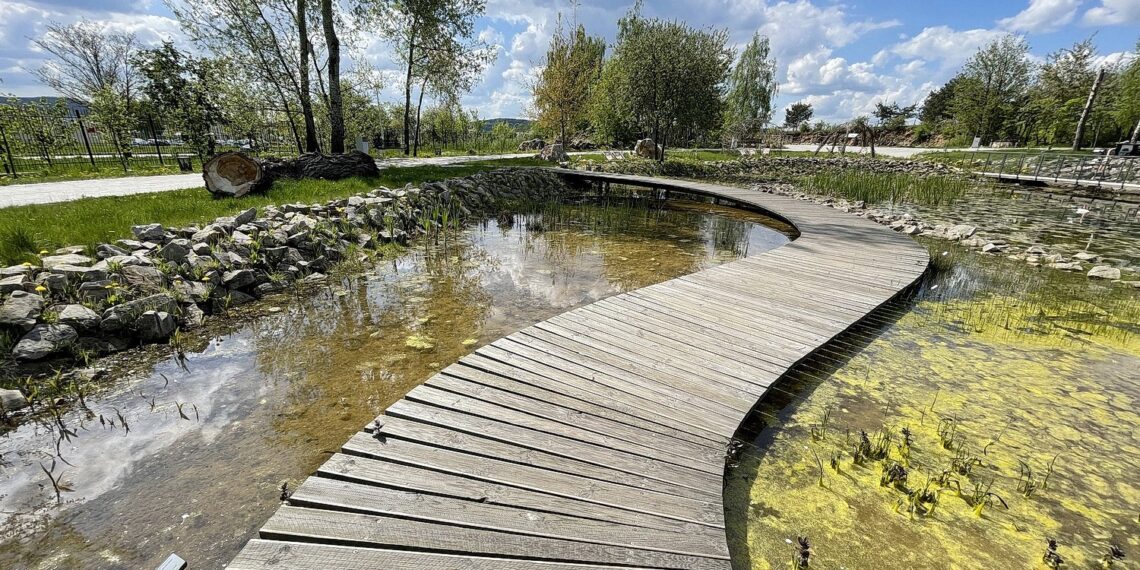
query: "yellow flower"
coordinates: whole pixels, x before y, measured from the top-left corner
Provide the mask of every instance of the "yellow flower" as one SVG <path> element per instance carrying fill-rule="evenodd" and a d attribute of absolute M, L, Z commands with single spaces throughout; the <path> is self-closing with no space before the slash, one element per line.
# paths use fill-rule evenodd
<path fill-rule="evenodd" d="M 41 250 L 39 253 L 39 255 L 47 255 L 49 252 L 46 250 Z"/>
<path fill-rule="evenodd" d="M 40 292 L 41 293 L 47 291 L 47 288 L 43 285 L 38 285 L 35 289 L 36 292 Z"/>
<path fill-rule="evenodd" d="M 23 267 L 31 267 L 33 266 L 32 263 L 28 262 L 21 263 Z"/>
<path fill-rule="evenodd" d="M 209 282 L 210 280 L 210 276 L 207 275 L 202 277 L 201 281 L 205 282 Z"/>

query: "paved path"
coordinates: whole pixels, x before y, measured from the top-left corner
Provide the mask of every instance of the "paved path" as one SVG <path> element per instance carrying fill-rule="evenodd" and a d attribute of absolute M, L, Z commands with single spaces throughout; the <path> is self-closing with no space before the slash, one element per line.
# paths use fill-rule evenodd
<path fill-rule="evenodd" d="M 354 436 L 284 503 L 228 567 L 232 569 L 502 569 L 589 570 L 643 568 L 728 570 L 730 565 L 722 501 L 726 446 L 758 399 L 793 365 L 914 282 L 930 262 L 925 249 L 907 237 L 851 214 L 790 198 L 705 183 L 560 170 L 565 176 L 605 183 L 625 183 L 713 196 L 772 213 L 799 228 L 799 238 L 775 250 L 603 300 L 538 323 L 477 350 L 418 386 Z"/>
<path fill-rule="evenodd" d="M 202 175 L 198 173 L 189 174 L 144 176 L 9 185 L 0 187 L 0 208 L 20 205 L 64 202 L 88 197 L 119 196 L 203 187 Z M 380 168 L 435 165 L 450 165 L 475 161 L 530 157 L 535 153 L 514 153 L 512 154 L 444 157 L 394 158 L 378 160 Z"/>

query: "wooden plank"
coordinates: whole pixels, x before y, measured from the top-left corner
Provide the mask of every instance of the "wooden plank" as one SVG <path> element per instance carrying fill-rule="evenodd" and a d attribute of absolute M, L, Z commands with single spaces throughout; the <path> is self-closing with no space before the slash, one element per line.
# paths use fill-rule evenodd
<path fill-rule="evenodd" d="M 699 533 L 705 531 L 719 532 L 718 528 L 689 523 L 669 518 L 561 496 L 524 488 L 502 485 L 411 465 L 356 455 L 334 454 L 318 471 L 318 476 L 404 490 L 427 495 L 436 495 L 505 506 L 632 526 L 678 532 Z"/>
<path fill-rule="evenodd" d="M 728 555 L 727 545 L 710 539 L 709 533 L 698 534 L 650 529 L 530 510 L 414 493 L 319 477 L 310 477 L 290 496 L 289 505 L 310 508 L 318 508 L 417 520 L 487 530 L 606 545 L 659 551 L 697 556 L 724 557 Z"/>
<path fill-rule="evenodd" d="M 386 570 L 633 570 L 631 566 L 621 566 L 563 563 L 544 561 L 421 552 L 373 548 L 366 548 L 296 542 L 255 539 L 250 541 L 234 560 L 227 566 L 227 570 L 310 570 L 314 569 L 337 570 L 381 569 Z M 722 567 L 727 570 L 731 565 L 726 564 Z"/>
<path fill-rule="evenodd" d="M 317 540 L 352 546 L 413 549 L 455 553 L 493 555 L 524 558 L 670 568 L 703 569 L 721 569 L 726 558 L 685 555 L 634 548 L 625 548 L 470 528 L 429 522 L 310 508 L 283 506 L 264 525 L 259 534 L 262 539 L 313 541 Z"/>
<path fill-rule="evenodd" d="M 719 500 L 701 501 L 630 487 L 609 482 L 455 451 L 392 438 L 380 442 L 370 434 L 358 433 L 343 447 L 346 453 L 388 460 L 504 485 L 515 486 L 561 496 L 709 526 L 723 526 L 723 514 Z"/>

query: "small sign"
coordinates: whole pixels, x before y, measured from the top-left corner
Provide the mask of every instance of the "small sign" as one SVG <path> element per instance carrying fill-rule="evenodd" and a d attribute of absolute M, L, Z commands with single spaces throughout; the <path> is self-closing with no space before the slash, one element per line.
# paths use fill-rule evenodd
<path fill-rule="evenodd" d="M 972 150 L 978 150 L 980 146 L 981 142 L 981 137 L 974 137 L 970 148 Z"/>

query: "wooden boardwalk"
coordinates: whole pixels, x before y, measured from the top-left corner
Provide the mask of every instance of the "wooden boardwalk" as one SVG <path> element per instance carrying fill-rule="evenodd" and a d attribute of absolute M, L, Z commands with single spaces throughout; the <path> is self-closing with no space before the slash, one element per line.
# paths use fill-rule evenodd
<path fill-rule="evenodd" d="M 767 211 L 793 224 L 802 235 L 778 249 L 593 303 L 534 325 L 477 350 L 417 387 L 356 435 L 295 491 L 228 567 L 238 569 L 524 569 L 567 570 L 641 568 L 730 569 L 722 496 L 726 445 L 752 407 L 788 368 L 918 279 L 929 262 L 926 250 L 907 237 L 842 211 L 779 196 L 698 182 L 559 170 L 579 179 L 663 188 L 717 197 Z"/>

